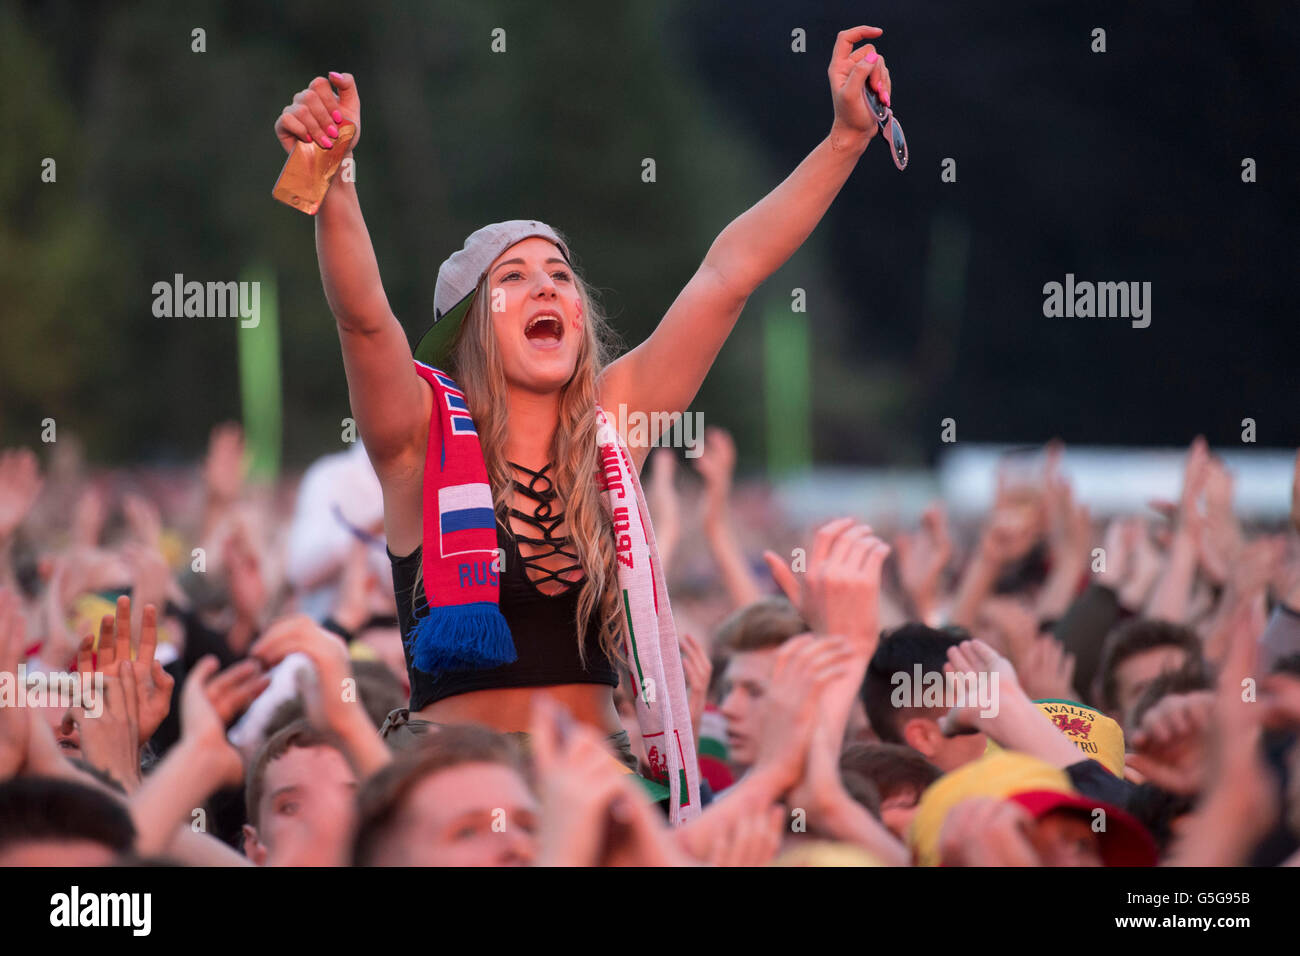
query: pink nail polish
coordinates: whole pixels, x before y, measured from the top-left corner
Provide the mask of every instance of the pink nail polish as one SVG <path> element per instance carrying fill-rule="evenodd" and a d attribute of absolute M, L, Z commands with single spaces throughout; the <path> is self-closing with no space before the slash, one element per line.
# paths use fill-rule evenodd
<path fill-rule="evenodd" d="M 340 111 L 334 110 L 332 113 L 332 118 L 335 123 L 340 123 L 343 121 L 343 117 Z"/>
<path fill-rule="evenodd" d="M 326 130 L 327 135 L 332 138 L 336 138 L 338 135 L 338 130 L 335 126 L 331 125 Z"/>
<path fill-rule="evenodd" d="M 886 106 L 890 106 L 890 98 L 887 90 L 881 92 L 881 97 Z"/>
<path fill-rule="evenodd" d="M 866 62 L 870 63 L 875 62 L 878 57 L 876 53 L 873 51 L 869 52 L 865 58 Z"/>
<path fill-rule="evenodd" d="M 331 140 L 327 138 L 322 136 L 320 140 L 321 145 L 326 149 L 331 148 L 333 144 Z"/>

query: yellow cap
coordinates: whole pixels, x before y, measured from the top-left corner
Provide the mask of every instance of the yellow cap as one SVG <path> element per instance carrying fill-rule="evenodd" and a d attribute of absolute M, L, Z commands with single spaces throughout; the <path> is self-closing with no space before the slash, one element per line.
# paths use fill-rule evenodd
<path fill-rule="evenodd" d="M 1071 794 L 1076 793 L 1065 772 L 1031 756 L 1013 751 L 1002 750 L 980 758 L 942 776 L 923 793 L 909 830 L 908 841 L 919 865 L 932 866 L 939 864 L 939 834 L 944 821 L 951 809 L 964 800 L 979 797 L 1002 799 L 1018 793 L 1033 791 L 1052 791 Z"/>
<path fill-rule="evenodd" d="M 1047 699 L 1035 702 L 1037 707 L 1088 757 L 1100 763 L 1114 775 L 1122 777 L 1125 769 L 1125 746 L 1122 728 L 1115 720 L 1092 708 L 1074 701 L 1059 699 Z"/>

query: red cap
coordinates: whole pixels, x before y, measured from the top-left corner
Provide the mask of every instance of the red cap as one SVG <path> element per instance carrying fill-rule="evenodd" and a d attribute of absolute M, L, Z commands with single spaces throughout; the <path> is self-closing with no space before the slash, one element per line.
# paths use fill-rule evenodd
<path fill-rule="evenodd" d="M 1132 816 L 1120 808 L 1081 795 L 1052 791 L 1041 790 L 1021 792 L 1006 798 L 1024 807 L 1037 821 L 1054 810 L 1079 810 L 1091 819 L 1094 811 L 1098 809 L 1105 811 L 1105 829 L 1098 832 L 1100 853 L 1105 866 L 1154 866 L 1157 862 L 1157 848 L 1147 830 Z"/>

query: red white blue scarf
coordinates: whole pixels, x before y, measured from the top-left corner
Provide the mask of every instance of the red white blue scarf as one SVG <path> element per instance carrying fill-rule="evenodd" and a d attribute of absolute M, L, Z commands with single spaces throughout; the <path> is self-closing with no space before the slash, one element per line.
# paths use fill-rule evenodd
<path fill-rule="evenodd" d="M 446 373 L 416 360 L 416 372 L 433 387 L 434 397 L 423 483 L 423 581 L 430 614 L 418 620 L 407 640 L 415 667 L 423 671 L 490 668 L 513 662 L 517 655 L 509 628 L 499 609 L 499 591 L 494 564 L 497 548 L 495 511 L 480 442 L 463 393 Z M 670 821 L 681 823 L 700 813 L 699 772 L 676 631 L 644 493 L 624 442 L 599 405 L 596 411 L 603 497 L 614 526 L 620 597 L 624 613 L 626 654 L 639 689 L 635 706 L 652 775 L 670 789 Z"/>

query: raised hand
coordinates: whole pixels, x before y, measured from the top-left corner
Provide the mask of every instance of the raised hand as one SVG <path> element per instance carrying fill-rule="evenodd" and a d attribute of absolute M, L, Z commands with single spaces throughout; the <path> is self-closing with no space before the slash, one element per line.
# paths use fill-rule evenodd
<path fill-rule="evenodd" d="M 244 778 L 244 766 L 239 754 L 226 737 L 226 724 L 220 701 L 234 681 L 229 678 L 230 671 L 213 677 L 219 665 L 215 656 L 207 655 L 199 660 L 190 671 L 180 695 L 181 737 L 130 799 L 129 807 L 137 832 L 137 851 L 143 855 L 162 853 L 178 838 L 178 830 L 187 837 L 194 837 L 189 825 L 193 808 L 200 806 L 215 792 L 223 787 L 237 786 Z"/>
<path fill-rule="evenodd" d="M 937 610 L 942 575 L 952 555 L 952 543 L 949 534 L 945 509 L 940 503 L 934 503 L 922 514 L 920 530 L 914 534 L 900 534 L 895 538 L 900 579 L 904 589 L 911 600 L 918 620 L 931 621 Z"/>
<path fill-rule="evenodd" d="M 318 683 L 306 703 L 309 715 L 322 729 L 340 731 L 356 719 L 361 704 L 344 699 L 345 681 L 352 677 L 352 666 L 346 645 L 338 636 L 321 628 L 307 616 L 299 614 L 281 620 L 272 626 L 250 647 L 250 654 L 268 670 L 294 652 L 302 653 L 313 663 Z"/>
<path fill-rule="evenodd" d="M 679 638 L 682 663 L 687 689 L 689 711 L 697 742 L 700 730 L 702 716 L 706 707 L 713 666 L 708 653 L 700 642 L 688 633 L 682 632 Z"/>
<path fill-rule="evenodd" d="M 730 498 L 736 458 L 736 449 L 730 434 L 722 428 L 710 427 L 705 431 L 704 452 L 693 464 L 706 483 L 703 499 L 703 527 L 708 544 L 722 574 L 724 584 L 734 607 L 742 607 L 760 598 L 763 592 L 735 535 L 730 521 Z"/>
<path fill-rule="evenodd" d="M 245 658 L 222 671 L 206 683 L 205 694 L 224 727 L 231 725 L 270 684 L 270 680 L 257 660 Z"/>
<path fill-rule="evenodd" d="M 1244 544 L 1242 532 L 1233 511 L 1233 479 L 1220 460 L 1212 457 L 1207 464 L 1204 495 L 1205 515 L 1201 525 L 1199 542 L 1201 566 L 1212 580 L 1220 584 L 1227 580 Z"/>
<path fill-rule="evenodd" d="M 1018 671 L 1030 653 L 1040 633 L 1038 616 L 1020 599 L 1009 596 L 996 596 L 987 599 L 980 608 L 977 631 L 983 636 L 989 638 L 988 643 L 1009 659 Z"/>
<path fill-rule="evenodd" d="M 227 422 L 214 427 L 210 434 L 207 453 L 203 467 L 204 482 L 209 496 L 219 504 L 227 504 L 237 499 L 242 487 L 247 467 L 244 438 L 241 426 L 237 423 Z"/>
<path fill-rule="evenodd" d="M 782 560 L 770 551 L 763 555 L 775 577 L 818 637 L 844 641 L 849 654 L 847 665 L 827 687 L 819 705 L 838 744 L 843 738 L 856 695 L 880 638 L 881 571 L 891 547 L 873 535 L 870 527 L 846 518 L 824 524 L 815 537 L 813 551 L 802 586 Z"/>
<path fill-rule="evenodd" d="M 1236 560 L 1232 563 L 1216 619 L 1212 624 L 1206 643 L 1205 658 L 1216 663 L 1224 656 L 1238 609 L 1245 608 L 1256 636 L 1265 628 L 1265 602 L 1268 583 L 1277 577 L 1286 549 L 1285 539 L 1280 536 L 1262 536 L 1241 547 Z"/>
<path fill-rule="evenodd" d="M 1199 546 L 1204 520 L 1199 504 L 1209 477 L 1210 457 L 1208 447 L 1203 437 L 1198 436 L 1191 445 L 1185 460 L 1182 489 L 1178 506 L 1155 501 L 1151 504 L 1175 520 L 1169 545 L 1168 556 L 1162 575 L 1148 599 L 1144 616 L 1181 623 L 1186 619 L 1189 599 L 1199 561 Z"/>
<path fill-rule="evenodd" d="M 891 548 L 873 534 L 870 526 L 856 523 L 852 518 L 840 518 L 824 525 L 817 531 L 804 582 L 800 583 L 793 570 L 774 552 L 765 552 L 764 557 L 777 583 L 816 633 L 848 638 L 858 652 L 870 657 L 879 639 L 878 626 L 881 568 Z"/>
<path fill-rule="evenodd" d="M 74 508 L 72 524 L 72 541 L 74 546 L 82 546 L 88 548 L 97 548 L 106 516 L 106 505 L 104 493 L 96 483 L 90 483 L 82 490 Z"/>
<path fill-rule="evenodd" d="M 356 693 L 344 693 L 353 674 L 347 647 L 338 636 L 321 628 L 307 616 L 299 614 L 283 619 L 272 626 L 250 647 L 250 654 L 268 670 L 296 651 L 303 654 L 312 662 L 316 677 L 315 685 L 303 688 L 308 716 L 314 724 L 337 735 L 358 773 L 366 777 L 391 759 L 390 751 L 379 737 Z"/>
<path fill-rule="evenodd" d="M 15 675 L 24 658 L 26 638 L 26 628 L 18 596 L 8 589 L 0 588 L 0 673 Z M 25 762 L 29 729 L 30 709 L 26 707 L 0 706 L 0 782 L 18 773 Z"/>
<path fill-rule="evenodd" d="M 98 669 L 97 673 L 81 671 L 82 687 L 88 686 L 93 681 L 102 683 L 102 701 L 98 715 L 87 712 L 84 706 L 69 709 L 78 726 L 81 746 L 85 759 L 95 767 L 108 773 L 130 793 L 135 791 L 140 783 L 140 731 L 138 697 L 134 671 L 130 664 L 128 646 L 125 659 Z M 106 615 L 104 621 L 112 621 Z"/>
<path fill-rule="evenodd" d="M 1075 657 L 1068 653 L 1057 639 L 1049 635 L 1035 637 L 1021 660 L 1017 661 L 1016 672 L 1027 696 L 1034 700 L 1053 699 L 1079 700 L 1079 696 L 1073 685 L 1075 666 Z"/>
<path fill-rule="evenodd" d="M 349 73 L 330 72 L 328 79 L 318 76 L 309 83 L 307 88 L 296 94 L 292 103 L 284 109 L 275 124 L 276 135 L 287 152 L 292 152 L 297 142 L 313 142 L 325 149 L 331 149 L 343 123 L 350 123 L 357 127 L 348 151 L 353 150 L 359 142 L 361 131 L 359 98 L 353 76 Z"/>
<path fill-rule="evenodd" d="M 778 791 L 783 793 L 800 780 L 807 746 L 818 717 L 819 697 L 827 687 L 844 674 L 852 656 L 851 647 L 842 639 L 816 639 L 809 633 L 786 640 L 777 651 L 771 682 L 763 699 L 758 746 L 754 769 L 771 775 L 779 784 Z"/>
<path fill-rule="evenodd" d="M 93 669 L 109 675 L 116 674 L 119 666 L 132 672 L 129 685 L 135 696 L 134 708 L 138 742 L 141 747 L 150 740 L 169 712 L 174 678 L 165 671 L 155 656 L 157 644 L 157 608 L 150 603 L 144 607 L 137 639 L 132 641 L 131 614 L 131 598 L 122 595 L 117 601 L 114 616 L 105 615 L 102 620 L 97 644 L 90 635 L 84 638 L 78 653 L 78 669 L 83 672 Z"/>
<path fill-rule="evenodd" d="M 1011 662 L 981 640 L 969 640 L 948 649 L 944 671 L 963 677 L 969 675 L 977 678 L 984 673 L 990 690 L 996 695 L 999 712 L 1008 697 L 1027 698 Z M 965 731 L 983 731 L 982 703 L 968 695 L 965 706 L 953 706 L 939 723 L 944 733 L 951 735 Z M 994 673 L 997 677 L 996 689 L 993 683 Z"/>
<path fill-rule="evenodd" d="M 1207 785 L 1199 804 L 1178 838 L 1167 862 L 1172 865 L 1197 866 L 1242 866 L 1257 843 L 1276 823 L 1278 811 L 1277 781 L 1261 752 L 1262 721 L 1266 713 L 1260 704 L 1245 697 L 1243 690 L 1248 678 L 1253 679 L 1257 673 L 1258 651 L 1257 642 L 1261 624 L 1250 605 L 1240 605 L 1233 611 L 1227 630 L 1225 653 L 1214 693 L 1214 704 L 1209 720 L 1209 744 Z"/>
<path fill-rule="evenodd" d="M 1262 595 L 1270 582 L 1276 578 L 1279 566 L 1283 564 L 1286 553 L 1286 541 L 1280 534 L 1260 537 L 1240 546 L 1231 564 L 1227 578 L 1227 590 L 1230 596 L 1240 600 L 1246 600 Z"/>
<path fill-rule="evenodd" d="M 138 543 L 156 552 L 161 546 L 162 522 L 160 512 L 156 504 L 141 495 L 128 494 L 123 497 L 122 505 L 127 524 Z"/>
<path fill-rule="evenodd" d="M 999 469 L 996 475 L 995 499 L 981 532 L 977 545 L 961 576 L 950 612 L 951 623 L 969 629 L 973 627 L 981 607 L 993 590 L 995 584 L 1004 567 L 1028 553 L 1040 538 L 1043 526 L 1043 506 L 1041 489 L 1025 485 L 1013 486 L 1004 467 Z"/>
<path fill-rule="evenodd" d="M 0 451 L 0 542 L 7 540 L 27 516 L 42 487 L 42 478 L 35 453 L 25 447 Z"/>
<path fill-rule="evenodd" d="M 1074 599 L 1078 583 L 1087 566 L 1091 536 L 1090 514 L 1087 507 L 1076 502 L 1072 487 L 1060 470 L 1061 446 L 1055 445 L 1049 452 L 1049 462 L 1045 483 L 1045 501 L 1047 517 L 1047 542 L 1051 556 L 1051 572 L 1039 595 L 1037 610 L 1041 618 L 1055 619 L 1064 613 Z"/>
<path fill-rule="evenodd" d="M 1070 561 L 1082 561 L 1087 552 L 1090 536 L 1089 514 L 1087 507 L 1076 502 L 1071 484 L 1060 471 L 1057 457 L 1052 457 L 1052 465 L 1047 472 L 1045 487 L 1045 501 L 1048 523 L 1048 543 L 1054 564 Z"/>
<path fill-rule="evenodd" d="M 125 544 L 121 550 L 121 556 L 129 571 L 132 584 L 132 629 L 136 634 L 141 630 L 143 609 L 147 605 L 165 607 L 172 588 L 171 570 L 163 553 L 155 546 L 132 541 Z"/>
<path fill-rule="evenodd" d="M 1200 508 L 1200 502 L 1210 478 L 1211 460 L 1207 442 L 1202 436 L 1198 436 L 1191 445 L 1185 460 L 1182 490 L 1176 512 L 1177 529 L 1192 535 L 1198 541 L 1203 528 L 1204 516 Z"/>
<path fill-rule="evenodd" d="M 667 448 L 658 448 L 652 454 L 653 468 L 646 490 L 661 562 L 666 574 L 681 534 L 681 511 L 680 498 L 675 483 L 677 460 L 675 450 Z"/>
<path fill-rule="evenodd" d="M 1214 694 L 1211 690 L 1168 695 L 1149 710 L 1131 740 L 1133 751 L 1126 757 L 1126 766 L 1135 771 L 1146 781 L 1174 794 L 1191 795 L 1198 794 L 1204 785 L 1208 764 L 1208 731 L 1214 710 Z"/>
<path fill-rule="evenodd" d="M 875 135 L 879 125 L 867 106 L 863 91 L 868 86 L 886 106 L 890 105 L 892 86 L 884 60 L 869 42 L 856 50 L 853 45 L 865 39 L 874 39 L 882 36 L 882 29 L 869 26 L 860 26 L 840 32 L 837 36 L 828 71 L 834 106 L 836 127 L 861 135 L 868 141 Z"/>
<path fill-rule="evenodd" d="M 187 677 L 181 693 L 180 708 L 182 741 L 212 755 L 213 778 L 219 785 L 236 786 L 243 780 L 243 764 L 238 752 L 226 737 L 226 714 L 232 710 L 232 703 L 239 694 L 238 688 L 248 689 L 248 682 L 231 674 L 240 664 L 217 675 L 218 662 L 215 656 L 207 655 L 195 664 Z"/>
<path fill-rule="evenodd" d="M 801 780 L 787 795 L 786 804 L 790 809 L 801 808 L 807 813 L 810 827 L 819 832 L 823 829 L 821 818 L 832 814 L 837 806 L 852 799 L 843 786 L 839 768 L 840 748 L 824 721 L 818 721 L 811 732 Z"/>
<path fill-rule="evenodd" d="M 1040 489 L 1023 486 L 1014 486 L 1004 469 L 997 473 L 995 499 L 981 536 L 977 556 L 985 560 L 992 566 L 999 568 L 1022 557 L 1029 552 L 1040 538 L 1044 521 L 1044 497 Z"/>
<path fill-rule="evenodd" d="M 1095 574 L 1097 583 L 1114 591 L 1121 606 L 1132 611 L 1141 609 L 1162 569 L 1161 557 L 1151 540 L 1147 521 L 1140 517 L 1114 519 L 1107 528 L 1104 543 L 1106 569 Z"/>
<path fill-rule="evenodd" d="M 713 509 L 726 504 L 730 496 L 737 455 L 734 439 L 728 431 L 720 427 L 712 426 L 705 430 L 703 455 L 694 460 L 694 466 L 705 481 L 707 499 L 706 507 Z"/>

